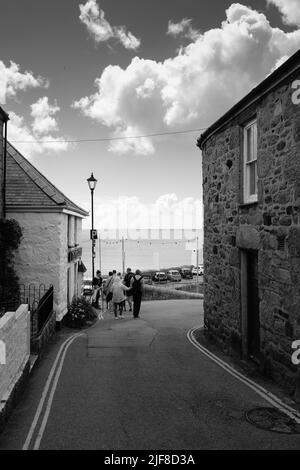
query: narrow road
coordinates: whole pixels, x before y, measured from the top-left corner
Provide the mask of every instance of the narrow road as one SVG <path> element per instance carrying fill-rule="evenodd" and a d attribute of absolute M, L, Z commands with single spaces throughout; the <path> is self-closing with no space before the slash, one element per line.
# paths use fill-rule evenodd
<path fill-rule="evenodd" d="M 126 313 L 127 319 L 116 321 L 109 315 L 74 340 L 69 345 L 55 389 L 50 387 L 35 427 L 32 424 L 59 348 L 64 338 L 48 353 L 34 372 L 21 404 L 17 408 L 0 439 L 0 449 L 22 449 L 30 429 L 34 429 L 27 448 L 33 448 L 35 444 L 41 449 L 87 449 L 142 450 L 249 449 L 298 449 L 300 445 L 300 436 L 279 434 L 258 429 L 246 421 L 245 412 L 255 407 L 268 405 L 262 397 L 222 369 L 192 345 L 187 338 L 188 329 L 203 323 L 202 302 L 198 300 L 143 302 L 141 319 L 134 320 Z M 59 361 L 55 370 L 59 369 Z"/>

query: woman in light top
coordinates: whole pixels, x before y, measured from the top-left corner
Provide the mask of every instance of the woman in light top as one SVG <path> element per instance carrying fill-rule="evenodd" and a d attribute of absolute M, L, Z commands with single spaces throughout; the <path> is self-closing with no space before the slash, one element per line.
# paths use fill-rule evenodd
<path fill-rule="evenodd" d="M 116 277 L 113 283 L 112 290 L 112 299 L 115 318 L 116 319 L 118 318 L 117 311 L 119 306 L 119 318 L 124 318 L 123 313 L 123 307 L 125 299 L 125 291 L 129 290 L 131 288 L 126 287 L 122 282 L 121 278 L 117 276 Z"/>

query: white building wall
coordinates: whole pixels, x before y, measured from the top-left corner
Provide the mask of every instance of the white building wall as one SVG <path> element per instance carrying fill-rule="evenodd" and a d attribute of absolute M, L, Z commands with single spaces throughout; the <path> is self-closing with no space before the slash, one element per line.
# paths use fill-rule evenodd
<path fill-rule="evenodd" d="M 9 397 L 12 389 L 26 365 L 30 355 L 30 315 L 28 311 L 27 305 L 21 305 L 16 312 L 7 312 L 0 320 L 0 348 L 1 352 L 0 357 L 0 411 Z"/>
<path fill-rule="evenodd" d="M 47 289 L 51 283 L 54 287 L 54 308 L 56 312 L 57 321 L 60 321 L 67 312 L 68 298 L 68 290 L 70 302 L 75 294 L 80 294 L 77 281 L 77 260 L 68 262 L 68 249 L 70 239 L 73 240 L 72 246 L 74 246 L 75 235 L 74 230 L 75 225 L 74 221 L 75 217 L 71 215 L 71 231 L 69 240 L 68 239 L 68 215 L 63 213 L 11 212 L 6 216 L 16 219 L 19 223 L 22 229 L 23 235 L 20 246 L 15 255 L 15 267 L 20 283 L 25 285 L 34 284 L 37 286 L 44 283 Z M 81 219 L 78 217 L 77 231 L 81 230 Z M 68 268 L 70 274 L 69 287 L 68 289 Z"/>

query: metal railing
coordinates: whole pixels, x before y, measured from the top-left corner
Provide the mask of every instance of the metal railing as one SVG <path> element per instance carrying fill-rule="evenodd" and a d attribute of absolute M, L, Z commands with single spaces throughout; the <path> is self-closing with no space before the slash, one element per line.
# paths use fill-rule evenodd
<path fill-rule="evenodd" d="M 54 292 L 52 284 L 48 289 L 44 284 L 37 285 L 32 283 L 28 285 L 22 284 L 19 287 L 19 292 L 17 298 L 10 301 L 0 302 L 0 319 L 7 311 L 16 311 L 21 304 L 27 304 L 28 308 L 31 313 L 31 335 L 33 336 L 38 335 L 51 314 L 53 310 L 53 296 Z"/>
<path fill-rule="evenodd" d="M 37 315 L 38 332 L 40 332 L 47 321 L 49 317 L 52 313 L 53 311 L 53 300 L 54 290 L 52 285 L 40 300 L 38 304 L 37 310 L 35 311 L 36 317 Z"/>

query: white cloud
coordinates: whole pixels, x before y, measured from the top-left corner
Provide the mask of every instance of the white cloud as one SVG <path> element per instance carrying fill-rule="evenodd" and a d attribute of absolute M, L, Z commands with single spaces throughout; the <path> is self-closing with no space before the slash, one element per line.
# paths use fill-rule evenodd
<path fill-rule="evenodd" d="M 202 228 L 203 222 L 203 207 L 201 199 L 185 198 L 180 201 L 175 193 L 161 195 L 153 203 L 147 204 L 143 202 L 137 197 L 121 196 L 115 199 L 111 199 L 95 198 L 94 205 L 94 223 L 95 227 L 101 227 L 102 231 L 107 230 L 124 229 L 130 232 L 141 229 L 192 230 L 198 230 Z M 84 228 L 90 228 L 90 221 L 87 217 L 83 222 Z M 89 211 L 89 202 L 85 206 Z"/>
<path fill-rule="evenodd" d="M 154 147 L 150 138 L 142 137 L 134 139 L 130 137 L 139 135 L 139 129 L 140 128 L 128 125 L 125 130 L 121 127 L 119 128 L 117 127 L 112 137 L 124 137 L 127 139 L 121 140 L 112 140 L 109 145 L 108 150 L 112 152 L 116 153 L 120 155 L 130 153 L 135 153 L 141 155 L 148 155 L 154 153 Z"/>
<path fill-rule="evenodd" d="M 82 23 L 86 26 L 89 33 L 97 43 L 106 41 L 112 38 L 118 39 L 126 49 L 137 49 L 140 44 L 140 40 L 135 37 L 132 33 L 127 31 L 125 26 L 111 26 L 109 22 L 106 20 L 104 11 L 101 8 L 100 10 L 96 0 L 89 0 L 84 4 L 79 4 L 80 11 L 80 15 L 79 17 Z"/>
<path fill-rule="evenodd" d="M 46 134 L 50 132 L 58 130 L 58 124 L 55 118 L 53 116 L 61 109 L 56 105 L 50 105 L 49 102 L 48 97 L 45 96 L 41 98 L 36 102 L 31 105 L 31 115 L 33 118 L 32 129 L 34 133 L 39 134 Z"/>
<path fill-rule="evenodd" d="M 15 97 L 18 91 L 24 91 L 29 88 L 44 87 L 49 87 L 49 82 L 41 77 L 34 77 L 32 73 L 28 71 L 20 72 L 20 66 L 12 61 L 10 61 L 10 65 L 6 66 L 3 61 L 0 60 L 0 104 L 6 104 L 6 99 L 8 98 Z"/>
<path fill-rule="evenodd" d="M 168 23 L 168 27 L 167 34 L 175 37 L 181 35 L 182 35 L 187 38 L 190 39 L 194 40 L 198 38 L 200 34 L 199 31 L 195 30 L 191 25 L 192 20 L 187 18 L 185 18 L 180 21 L 181 22 L 175 23 L 170 20 Z"/>
<path fill-rule="evenodd" d="M 43 97 L 35 103 L 31 105 L 33 120 L 31 124 L 26 124 L 24 118 L 20 116 L 12 111 L 9 112 L 8 135 L 8 139 L 19 151 L 23 153 L 26 158 L 32 159 L 34 155 L 35 155 L 47 152 L 57 153 L 65 151 L 69 149 L 71 145 L 67 142 L 59 141 L 64 139 L 60 136 L 54 137 L 50 132 L 58 130 L 57 121 L 50 115 L 56 113 L 59 109 L 58 107 L 49 105 L 47 97 Z"/>
<path fill-rule="evenodd" d="M 267 0 L 269 4 L 274 4 L 279 10 L 283 16 L 283 21 L 287 24 L 295 25 L 300 26 L 300 0 Z"/>
<path fill-rule="evenodd" d="M 234 3 L 226 11 L 226 19 L 219 28 L 209 30 L 183 48 L 173 57 L 161 62 L 135 57 L 127 67 L 107 66 L 100 77 L 95 80 L 96 92 L 73 103 L 73 107 L 80 109 L 83 114 L 111 129 L 113 135 L 139 135 L 155 132 L 161 132 L 191 126 L 199 128 L 208 126 L 266 77 L 278 63 L 298 50 L 300 46 L 300 30 L 288 33 L 271 26 L 265 15 L 238 3 Z M 153 153 L 154 149 L 151 140 L 129 139 L 125 141 L 115 141 L 110 146 L 110 150 L 119 153 L 134 152 L 138 154 Z"/>

